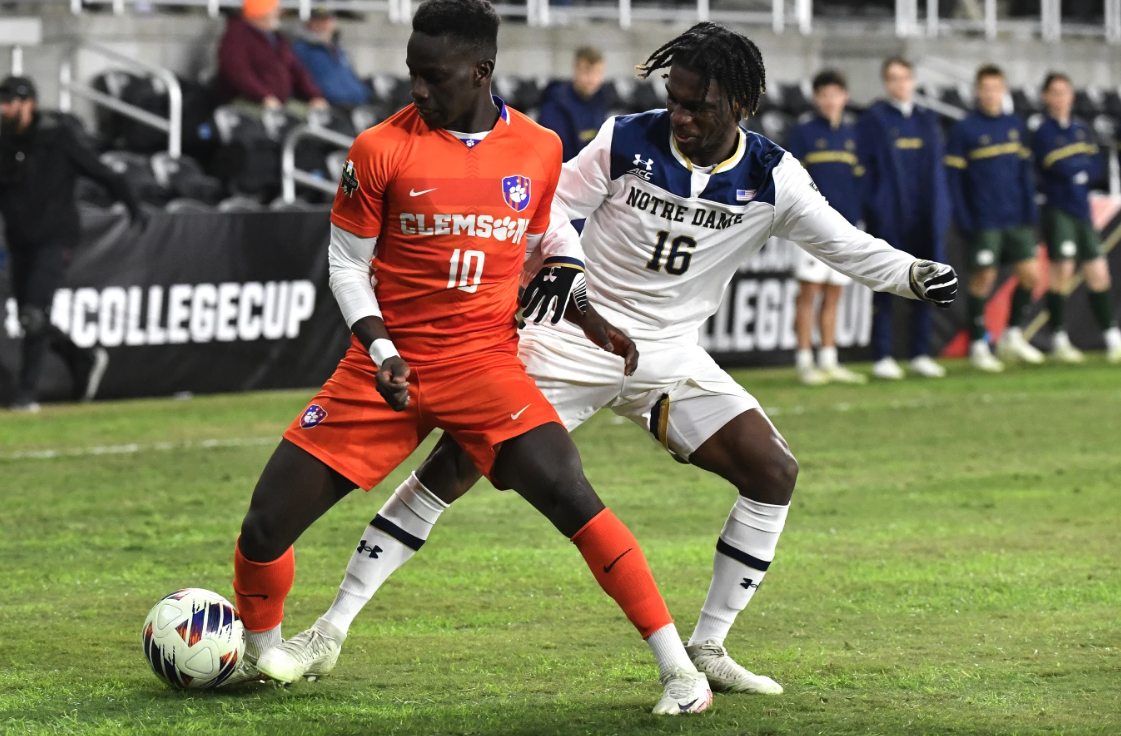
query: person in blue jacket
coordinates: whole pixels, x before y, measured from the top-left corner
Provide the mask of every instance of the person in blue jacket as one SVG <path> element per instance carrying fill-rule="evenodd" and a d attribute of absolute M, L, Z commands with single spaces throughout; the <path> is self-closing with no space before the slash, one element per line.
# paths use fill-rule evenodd
<path fill-rule="evenodd" d="M 358 78 L 345 51 L 339 44 L 337 22 L 333 13 L 323 8 L 315 8 L 300 35 L 293 44 L 293 50 L 312 76 L 327 101 L 332 105 L 344 107 L 353 107 L 368 104 L 371 93 L 370 88 Z"/>
<path fill-rule="evenodd" d="M 846 78 L 836 70 L 824 70 L 813 78 L 815 114 L 789 133 L 786 149 L 801 162 L 831 206 L 855 226 L 862 218 L 864 169 L 858 157 L 855 126 L 844 121 L 845 108 L 849 100 Z M 800 248 L 796 250 L 794 275 L 800 283 L 796 305 L 795 324 L 798 346 L 795 356 L 795 365 L 800 381 L 808 385 L 818 385 L 828 382 L 865 383 L 866 377 L 847 368 L 838 362 L 835 334 L 838 305 L 843 287 L 851 280 Z M 816 367 L 812 347 L 813 324 L 819 292 L 822 297 L 818 324 L 821 343 Z"/>
<path fill-rule="evenodd" d="M 582 47 L 576 51 L 573 80 L 569 83 L 555 83 L 547 89 L 541 107 L 537 122 L 557 133 L 561 140 L 563 160 L 567 161 L 576 156 L 596 135 L 608 116 L 608 107 L 611 102 L 609 91 L 603 87 L 605 72 L 605 63 L 601 51 L 590 47 Z"/>
<path fill-rule="evenodd" d="M 977 69 L 975 84 L 977 108 L 956 124 L 950 132 L 945 159 L 952 198 L 955 222 L 964 239 L 970 277 L 968 295 L 971 364 L 981 371 L 998 372 L 1004 369 L 1003 361 L 1044 362 L 1043 354 L 1027 342 L 1021 329 L 1038 279 L 1035 192 L 1030 151 L 1027 145 L 1027 130 L 1019 117 L 1004 111 L 1006 80 L 999 67 L 989 64 Z M 1018 283 L 1012 295 L 1009 321 L 994 357 L 985 336 L 985 307 L 1002 263 L 1013 264 Z"/>
<path fill-rule="evenodd" d="M 867 173 L 867 197 L 864 203 L 864 220 L 869 233 L 916 257 L 936 261 L 943 260 L 943 239 L 950 217 L 950 202 L 943 159 L 943 140 L 937 114 L 913 103 L 914 77 L 912 64 L 901 56 L 886 59 L 882 67 L 882 79 L 888 98 L 873 104 L 859 120 L 857 146 Z M 891 295 L 876 293 L 874 297 L 873 336 L 874 359 L 873 374 L 876 378 L 897 379 L 904 377 L 903 370 L 892 357 Z M 910 331 L 911 371 L 921 376 L 939 379 L 946 371 L 930 357 L 931 316 L 928 305 L 916 303 L 913 307 Z"/>
<path fill-rule="evenodd" d="M 1052 356 L 1063 362 L 1081 362 L 1083 356 L 1070 342 L 1065 325 L 1065 303 L 1077 261 L 1081 266 L 1088 289 L 1091 307 L 1104 334 L 1108 361 L 1121 363 L 1121 335 L 1111 302 L 1110 270 L 1104 254 L 1100 237 L 1092 222 L 1089 201 L 1089 184 L 1102 173 L 1103 163 L 1092 132 L 1084 123 L 1072 117 L 1074 93 L 1070 79 L 1063 73 L 1050 73 L 1044 82 L 1041 97 L 1047 111 L 1043 122 L 1034 134 L 1033 147 L 1041 191 L 1047 200 L 1041 211 L 1041 223 L 1051 265 L 1050 284 L 1047 302 L 1052 332 Z"/>

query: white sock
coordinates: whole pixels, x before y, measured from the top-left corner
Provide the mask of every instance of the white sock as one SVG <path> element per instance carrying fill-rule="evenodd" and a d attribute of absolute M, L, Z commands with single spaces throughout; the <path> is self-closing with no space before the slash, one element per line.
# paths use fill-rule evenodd
<path fill-rule="evenodd" d="M 1104 332 L 1105 343 L 1107 350 L 1112 350 L 1121 344 L 1121 328 L 1114 326 Z"/>
<path fill-rule="evenodd" d="M 814 358 L 812 349 L 800 349 L 796 351 L 795 358 L 795 365 L 797 370 L 802 371 L 812 368 L 814 364 Z"/>
<path fill-rule="evenodd" d="M 646 640 L 652 651 L 658 663 L 660 676 L 664 677 L 675 672 L 682 671 L 693 673 L 697 671 L 686 651 L 674 624 L 670 623 L 654 632 Z"/>
<path fill-rule="evenodd" d="M 1023 338 L 1022 328 L 1014 326 L 1009 326 L 1005 333 L 1005 337 L 1010 340 L 1018 340 Z"/>
<path fill-rule="evenodd" d="M 334 603 L 322 617 L 345 634 L 354 618 L 392 573 L 407 562 L 423 544 L 441 513 L 448 507 L 425 487 L 413 473 L 409 478 L 397 488 L 365 530 L 360 543 L 351 557 Z"/>
<path fill-rule="evenodd" d="M 823 370 L 829 370 L 835 368 L 838 364 L 837 350 L 835 346 L 823 347 L 819 348 L 818 363 L 819 367 Z"/>
<path fill-rule="evenodd" d="M 722 645 L 737 616 L 747 605 L 763 578 L 774 556 L 776 547 L 789 510 L 789 505 L 780 506 L 757 502 L 740 496 L 733 507 L 718 540 L 712 581 L 696 627 L 689 641 L 690 646 L 711 639 Z"/>
<path fill-rule="evenodd" d="M 263 652 L 282 644 L 281 628 L 281 624 L 279 624 L 270 630 L 255 632 L 246 630 L 246 643 L 245 654 L 248 659 L 255 662 Z"/>

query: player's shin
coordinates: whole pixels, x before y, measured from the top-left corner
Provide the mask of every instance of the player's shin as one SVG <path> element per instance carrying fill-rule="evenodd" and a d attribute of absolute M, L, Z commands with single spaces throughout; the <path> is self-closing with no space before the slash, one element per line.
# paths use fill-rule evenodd
<path fill-rule="evenodd" d="M 697 671 L 685 651 L 664 601 L 658 589 L 641 548 L 631 532 L 609 509 L 604 509 L 578 531 L 571 539 L 581 553 L 596 579 L 607 594 L 617 603 L 651 648 L 663 677 L 682 671 L 692 673 Z"/>
<path fill-rule="evenodd" d="M 234 556 L 234 581 L 235 601 L 246 631 L 246 657 L 251 661 L 256 661 L 260 654 L 281 643 L 281 624 L 283 617 L 284 601 L 292 586 L 294 578 L 294 550 L 290 546 L 278 559 L 268 562 L 255 562 L 244 557 L 241 551 L 239 537 Z"/>
<path fill-rule="evenodd" d="M 779 537 L 786 521 L 789 505 L 775 505 L 758 502 L 740 496 L 733 507 L 718 539 L 714 562 L 713 578 L 697 624 L 689 642 L 692 646 L 709 640 L 722 645 L 737 616 L 746 606 L 759 586 L 774 557 Z"/>
<path fill-rule="evenodd" d="M 390 575 L 409 560 L 422 546 L 441 513 L 446 509 L 447 505 L 428 490 L 413 473 L 398 487 L 366 529 L 348 564 L 345 576 L 334 602 L 323 617 L 345 635 L 355 617 Z"/>

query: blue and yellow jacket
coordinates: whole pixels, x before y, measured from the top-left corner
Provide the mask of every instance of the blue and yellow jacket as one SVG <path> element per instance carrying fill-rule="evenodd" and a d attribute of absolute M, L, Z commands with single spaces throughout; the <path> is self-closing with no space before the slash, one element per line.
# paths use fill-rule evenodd
<path fill-rule="evenodd" d="M 950 133 L 945 156 L 956 224 L 963 233 L 973 233 L 981 230 L 1002 229 L 1034 224 L 1036 220 L 1031 155 L 1023 122 L 1016 115 L 1004 114 L 994 117 L 977 110 L 972 112 L 954 126 Z"/>
<path fill-rule="evenodd" d="M 931 258 L 938 258 L 950 215 L 950 203 L 943 160 L 944 146 L 937 113 L 918 106 L 907 117 L 892 103 L 880 101 L 873 104 L 862 116 L 857 126 L 857 148 L 866 171 L 865 221 L 868 232 L 895 246 L 912 252 L 922 248 Z"/>
<path fill-rule="evenodd" d="M 1046 115 L 1044 120 L 1033 136 L 1032 147 L 1039 176 L 1040 190 L 1046 198 L 1047 204 L 1085 221 L 1091 221 L 1089 201 L 1089 183 L 1102 174 L 1103 162 L 1091 130 L 1081 121 L 1073 119 L 1065 129 L 1055 118 Z"/>
<path fill-rule="evenodd" d="M 835 128 L 823 116 L 817 115 L 810 120 L 796 127 L 790 132 L 786 147 L 807 169 L 820 191 L 834 208 L 852 224 L 856 224 L 862 217 L 865 170 L 859 160 L 856 145 L 857 132 L 855 126 L 842 124 Z"/>

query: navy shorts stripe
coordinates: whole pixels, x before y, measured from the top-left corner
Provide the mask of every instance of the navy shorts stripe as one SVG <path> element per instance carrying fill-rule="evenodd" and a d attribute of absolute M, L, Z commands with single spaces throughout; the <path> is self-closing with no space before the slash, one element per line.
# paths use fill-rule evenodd
<path fill-rule="evenodd" d="M 762 572 L 767 571 L 771 563 L 757 558 L 738 549 L 726 543 L 722 538 L 718 538 L 716 548 L 717 552 L 725 555 L 755 570 Z"/>
<path fill-rule="evenodd" d="M 425 541 L 407 532 L 391 521 L 378 514 L 371 522 L 371 526 L 387 534 L 411 549 L 417 552 L 422 547 Z"/>
<path fill-rule="evenodd" d="M 543 267 L 554 266 L 573 266 L 582 269 L 585 267 L 584 262 L 576 258 L 564 256 L 552 256 L 545 259 L 542 264 Z"/>

